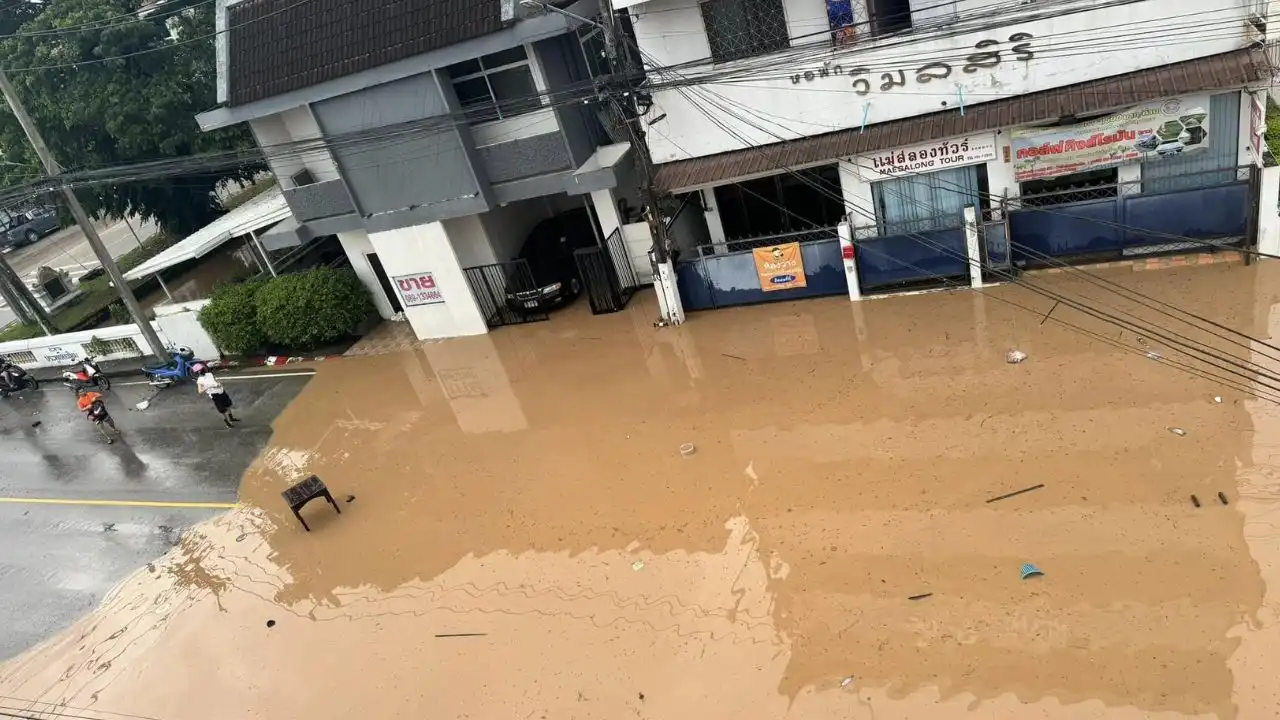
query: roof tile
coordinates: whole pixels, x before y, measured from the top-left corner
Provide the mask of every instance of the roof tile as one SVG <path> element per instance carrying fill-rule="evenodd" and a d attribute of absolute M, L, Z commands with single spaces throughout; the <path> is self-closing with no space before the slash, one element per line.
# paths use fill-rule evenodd
<path fill-rule="evenodd" d="M 264 0 L 244 0 L 228 7 L 230 105 L 244 104 L 355 73 L 501 30 L 501 0 Z"/>

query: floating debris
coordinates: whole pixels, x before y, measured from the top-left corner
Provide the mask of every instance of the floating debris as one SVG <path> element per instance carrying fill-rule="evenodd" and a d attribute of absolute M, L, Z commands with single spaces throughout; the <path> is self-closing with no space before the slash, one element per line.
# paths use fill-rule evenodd
<path fill-rule="evenodd" d="M 1217 492 L 1217 496 L 1223 505 L 1228 505 L 1228 500 L 1223 492 Z"/>
<path fill-rule="evenodd" d="M 135 404 L 135 409 L 139 411 L 143 411 L 148 408 L 150 404 L 150 400 L 142 400 Z"/>
<path fill-rule="evenodd" d="M 1220 396 L 1214 396 L 1212 401 L 1216 404 L 1220 404 L 1223 402 L 1223 398 Z"/>
<path fill-rule="evenodd" d="M 276 621 L 270 619 L 266 621 L 266 626 L 267 628 L 271 628 L 275 626 L 276 625 Z"/>
<path fill-rule="evenodd" d="M 933 593 L 926 593 L 922 594 L 915 595 L 907 597 L 909 600 L 916 601 L 924 599 L 931 597 Z"/>
<path fill-rule="evenodd" d="M 31 427 L 36 428 L 40 427 L 42 425 L 42 421 L 38 421 L 31 422 Z"/>
<path fill-rule="evenodd" d="M 1010 364 L 1017 364 L 1025 361 L 1028 357 L 1027 353 L 1014 349 L 1008 351 L 1006 355 L 1006 362 Z"/>
<path fill-rule="evenodd" d="M 1045 574 L 1040 569 L 1033 564 L 1028 563 L 1021 565 L 1020 573 L 1021 579 L 1025 580 L 1035 576 L 1042 576 Z"/>
<path fill-rule="evenodd" d="M 114 522 L 104 522 L 102 525 L 103 532 L 114 532 L 116 529 Z"/>
<path fill-rule="evenodd" d="M 1190 497 L 1194 507 L 1198 508 L 1202 506 L 1197 496 L 1193 494 Z"/>
<path fill-rule="evenodd" d="M 1178 436 L 1186 436 L 1186 431 L 1180 428 L 1174 427 L 1168 427 L 1167 429 L 1169 432 Z"/>
<path fill-rule="evenodd" d="M 635 571 L 639 571 L 645 567 L 645 562 L 638 560 L 632 563 L 631 568 Z"/>
<path fill-rule="evenodd" d="M 1045 484 L 1038 484 L 1033 486 L 994 497 L 986 500 L 986 503 L 990 503 L 1006 499 L 1025 493 L 1043 488 Z"/>
<path fill-rule="evenodd" d="M 356 499 L 354 495 L 347 495 L 345 500 L 348 504 L 353 502 Z"/>
<path fill-rule="evenodd" d="M 696 446 L 692 443 L 685 443 L 680 446 L 679 450 L 680 454 L 684 457 L 689 457 L 696 453 Z"/>
<path fill-rule="evenodd" d="M 753 464 L 754 465 L 753 461 L 750 461 L 747 467 L 745 468 L 744 473 L 746 475 L 754 481 L 758 481 L 758 476 L 754 470 Z"/>
<path fill-rule="evenodd" d="M 843 679 L 840 684 L 841 687 L 846 687 L 850 685 L 855 679 L 851 676 L 850 676 Z"/>
<path fill-rule="evenodd" d="M 1151 351 L 1146 353 L 1147 357 L 1153 360 L 1157 360 L 1158 361 L 1163 359 L 1163 356 L 1157 352 Z"/>
<path fill-rule="evenodd" d="M 487 633 L 446 633 L 444 634 L 436 634 L 435 638 L 452 638 L 475 637 L 487 636 Z"/>

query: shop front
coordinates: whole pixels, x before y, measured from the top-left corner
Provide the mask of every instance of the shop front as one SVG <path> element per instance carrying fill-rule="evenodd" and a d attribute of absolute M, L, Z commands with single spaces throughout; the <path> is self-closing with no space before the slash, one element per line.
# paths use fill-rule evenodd
<path fill-rule="evenodd" d="M 1234 91 L 1167 98 L 1072 124 L 1018 129 L 1009 134 L 1013 173 L 1020 192 L 1008 202 L 1008 224 L 1014 261 L 1023 268 L 1067 260 L 1083 261 L 1241 244 L 1251 234 L 1249 217 L 1256 208 L 1253 189 L 1258 164 L 1253 143 L 1241 141 L 1241 128 L 1255 121 L 1253 98 L 1247 93 Z"/>
<path fill-rule="evenodd" d="M 856 249 L 858 278 L 862 292 L 880 292 L 925 287 L 962 279 L 967 284 L 969 265 L 964 227 L 966 206 L 988 211 L 993 177 L 999 177 L 1000 168 L 990 169 L 997 161 L 997 134 L 986 132 L 853 157 L 841 164 Z"/>

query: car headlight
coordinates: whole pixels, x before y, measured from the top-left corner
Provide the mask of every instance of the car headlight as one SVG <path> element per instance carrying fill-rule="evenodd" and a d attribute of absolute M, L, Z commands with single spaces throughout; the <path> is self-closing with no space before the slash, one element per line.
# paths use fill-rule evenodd
<path fill-rule="evenodd" d="M 543 295 L 551 295 L 557 293 L 562 288 L 562 283 L 558 282 L 545 287 L 541 291 Z"/>

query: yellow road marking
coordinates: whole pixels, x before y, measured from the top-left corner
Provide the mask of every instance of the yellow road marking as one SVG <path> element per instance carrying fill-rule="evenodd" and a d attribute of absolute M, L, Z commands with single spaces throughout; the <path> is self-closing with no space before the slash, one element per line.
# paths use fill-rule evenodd
<path fill-rule="evenodd" d="M 132 501 L 128 500 L 76 499 L 48 498 L 0 497 L 0 504 L 30 504 L 75 505 L 129 507 L 175 508 L 208 509 L 234 509 L 239 503 L 199 502 Z"/>

